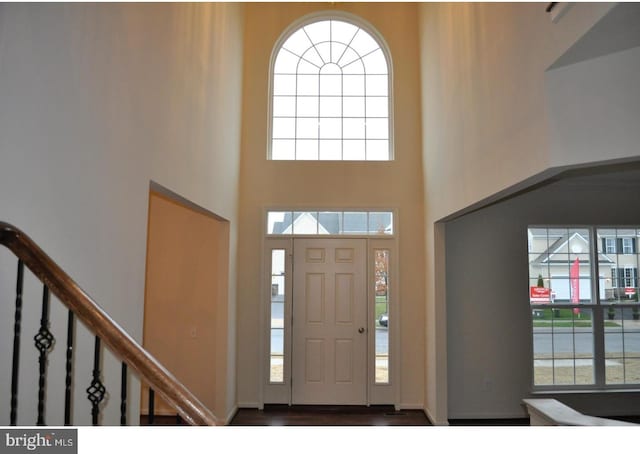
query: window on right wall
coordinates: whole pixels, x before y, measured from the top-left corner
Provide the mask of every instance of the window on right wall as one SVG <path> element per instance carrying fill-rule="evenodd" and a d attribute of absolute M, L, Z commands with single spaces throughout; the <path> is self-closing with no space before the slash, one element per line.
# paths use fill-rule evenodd
<path fill-rule="evenodd" d="M 640 314 L 638 274 L 640 259 L 636 246 L 640 232 L 640 227 L 606 228 L 592 226 L 568 227 L 544 226 L 530 226 L 528 230 L 529 272 L 529 290 L 532 327 L 533 361 L 533 386 L 538 389 L 586 388 L 593 389 L 637 387 L 640 382 Z"/>

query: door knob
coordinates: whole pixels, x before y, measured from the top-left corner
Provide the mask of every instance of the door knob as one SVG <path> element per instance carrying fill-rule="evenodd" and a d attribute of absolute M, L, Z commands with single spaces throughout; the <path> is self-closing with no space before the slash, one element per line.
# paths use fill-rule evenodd
<path fill-rule="evenodd" d="M 358 330 L 358 332 L 362 334 L 363 332 L 364 334 L 365 329 L 364 327 L 360 327 Z"/>

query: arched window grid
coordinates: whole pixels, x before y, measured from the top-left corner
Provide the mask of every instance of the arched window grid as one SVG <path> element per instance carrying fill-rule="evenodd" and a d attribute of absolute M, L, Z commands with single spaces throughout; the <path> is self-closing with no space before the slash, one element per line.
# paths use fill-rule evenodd
<path fill-rule="evenodd" d="M 357 24 L 334 18 L 308 23 L 297 28 L 280 43 L 273 62 L 270 125 L 270 160 L 392 160 L 392 139 L 390 95 L 390 60 L 379 41 L 366 30 Z M 329 38 L 314 40 L 307 27 L 317 24 L 328 26 Z M 347 41 L 333 36 L 335 22 L 344 27 L 350 27 L 354 30 Z M 335 74 L 339 78 L 330 83 L 333 75 L 322 73 L 333 66 L 338 69 Z M 358 39 L 370 47 L 364 51 L 353 46 Z M 283 87 L 287 79 L 294 87 Z M 376 86 L 374 77 L 380 79 Z M 289 104 L 287 109 L 279 105 Z M 371 72 L 368 66 L 375 66 Z"/>

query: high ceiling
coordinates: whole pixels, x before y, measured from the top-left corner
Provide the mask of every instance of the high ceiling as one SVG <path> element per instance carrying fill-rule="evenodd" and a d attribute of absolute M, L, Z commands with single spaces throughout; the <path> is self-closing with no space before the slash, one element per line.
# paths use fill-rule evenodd
<path fill-rule="evenodd" d="M 640 3 L 621 3 L 615 6 L 548 69 L 553 69 L 616 52 L 640 46 Z"/>

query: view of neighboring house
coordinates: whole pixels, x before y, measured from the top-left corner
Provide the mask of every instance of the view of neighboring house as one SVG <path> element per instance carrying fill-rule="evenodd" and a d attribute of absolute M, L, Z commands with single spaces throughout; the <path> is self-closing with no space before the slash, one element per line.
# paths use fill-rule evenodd
<path fill-rule="evenodd" d="M 596 283 L 592 282 L 592 258 L 593 242 L 590 238 L 590 229 L 556 228 L 530 228 L 528 232 L 529 240 L 529 271 L 532 303 L 559 302 L 592 302 L 592 294 Z M 635 229 L 597 229 L 597 268 L 598 276 L 597 289 L 600 300 L 627 299 L 636 294 L 638 285 L 638 256 L 636 248 L 638 233 Z M 547 292 L 536 292 L 535 288 L 540 287 L 540 277 Z"/>
<path fill-rule="evenodd" d="M 285 212 L 272 212 L 268 215 L 268 233 L 275 235 L 308 234 L 317 235 L 350 235 L 373 234 L 393 234 L 393 214 L 389 212 L 369 212 L 363 211 L 341 212 L 330 211 L 322 212 L 307 211 Z"/>
<path fill-rule="evenodd" d="M 605 278 L 605 299 L 628 299 L 637 294 L 638 284 L 638 252 L 637 248 L 638 236 L 638 232 L 633 229 L 624 230 L 622 229 L 614 230 L 598 229 L 598 251 L 603 253 L 604 257 L 612 257 L 609 267 L 605 268 L 601 267 L 601 272 Z"/>

